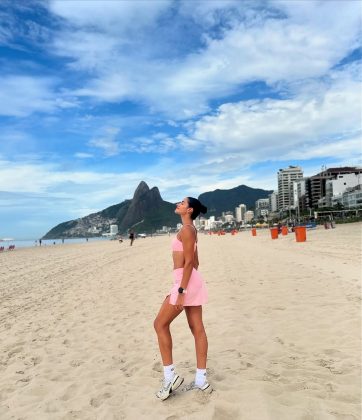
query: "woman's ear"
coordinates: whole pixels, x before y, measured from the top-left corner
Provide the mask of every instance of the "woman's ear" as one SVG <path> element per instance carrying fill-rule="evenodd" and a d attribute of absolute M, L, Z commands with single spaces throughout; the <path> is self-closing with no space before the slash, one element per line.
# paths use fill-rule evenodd
<path fill-rule="evenodd" d="M 188 213 L 191 214 L 193 213 L 193 208 L 189 207 L 187 210 Z"/>

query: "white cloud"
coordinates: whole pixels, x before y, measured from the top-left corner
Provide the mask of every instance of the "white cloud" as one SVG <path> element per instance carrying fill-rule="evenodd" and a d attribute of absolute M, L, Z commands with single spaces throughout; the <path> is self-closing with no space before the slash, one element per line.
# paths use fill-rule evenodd
<path fill-rule="evenodd" d="M 47 77 L 38 77 L 22 75 L 8 75 L 2 77 L 0 89 L 0 115 L 7 116 L 26 117 L 35 112 L 51 113 L 60 108 L 68 108 L 77 106 L 77 100 L 68 96 L 65 92 L 61 93 L 56 93 L 56 84 L 59 83 L 59 80 Z"/>
<path fill-rule="evenodd" d="M 109 171 L 105 173 L 88 171 L 65 171 L 61 169 L 61 165 L 38 163 L 14 162 L 0 159 L 0 208 L 2 224 L 2 232 L 9 232 L 4 236 L 15 236 L 22 237 L 32 235 L 44 235 L 47 230 L 59 223 L 72 219 L 85 216 L 92 212 L 99 211 L 111 205 L 122 202 L 125 198 L 131 198 L 135 188 L 143 177 L 141 173 L 133 172 L 121 174 Z M 34 221 L 34 229 L 24 229 L 21 224 L 24 220 L 28 222 Z"/>
<path fill-rule="evenodd" d="M 349 162 L 348 166 L 355 165 L 362 165 L 362 139 L 361 135 L 340 139 L 334 139 L 330 142 L 326 142 L 318 144 L 306 145 L 296 150 L 291 151 L 283 156 L 285 160 L 291 159 L 306 160 L 319 158 L 324 159 L 330 157 Z"/>
<path fill-rule="evenodd" d="M 161 132 L 148 136 L 150 137 L 136 137 L 130 140 L 126 143 L 122 144 L 121 150 L 126 152 L 147 153 L 157 153 L 164 154 L 174 150 L 178 148 L 179 146 L 177 139 L 173 138 L 167 134 Z"/>
<path fill-rule="evenodd" d="M 36 111 L 50 112 L 54 111 L 55 107 L 53 96 L 53 90 L 54 80 L 50 79 L 24 76 L 17 76 L 3 76 L 0 89 L 0 115 L 13 116 L 18 116 L 20 117 L 27 116 Z"/>
<path fill-rule="evenodd" d="M 72 67 L 90 70 L 93 77 L 75 92 L 79 95 L 92 97 L 99 100 L 114 102 L 131 99 L 145 103 L 155 112 L 160 111 L 175 118 L 187 118 L 207 112 L 209 100 L 226 96 L 239 90 L 242 84 L 262 80 L 271 85 L 281 82 L 290 82 L 323 76 L 358 45 L 360 10 L 358 2 L 344 2 L 343 9 L 331 2 L 293 2 L 293 7 L 287 2 L 274 2 L 274 6 L 280 8 L 287 16 L 283 19 L 276 19 L 265 13 L 260 15 L 254 11 L 249 20 L 244 20 L 248 10 L 242 2 L 197 3 L 191 7 L 188 2 L 181 3 L 180 13 L 202 21 L 202 16 L 211 26 L 219 13 L 237 9 L 240 14 L 239 19 L 231 19 L 216 38 L 206 25 L 196 48 L 187 55 L 170 60 L 167 56 L 157 56 L 158 50 L 148 39 L 152 30 L 157 31 L 157 16 L 166 11 L 170 3 L 164 2 L 142 2 L 147 8 L 141 10 L 138 2 L 117 2 L 113 3 L 85 2 L 70 3 L 58 1 L 51 3 L 51 10 L 77 26 L 77 30 L 60 32 L 54 45 L 56 53 L 73 58 Z M 132 26 L 138 30 L 134 34 L 129 24 L 131 16 Z"/>
<path fill-rule="evenodd" d="M 25 200 L 35 209 L 40 203 L 36 201 L 37 197 L 46 205 L 47 200 L 50 204 L 53 199 L 64 203 L 63 211 L 66 215 L 77 207 L 77 218 L 84 214 L 79 213 L 78 208 L 90 208 L 90 194 L 91 196 L 91 208 L 99 210 L 132 197 L 135 190 L 141 180 L 145 180 L 150 187 L 158 186 L 164 199 L 171 201 L 176 201 L 184 194 L 191 194 L 196 195 L 216 187 L 225 188 L 235 186 L 239 183 L 246 183 L 252 179 L 247 175 L 238 175 L 228 179 L 222 180 L 218 174 L 202 173 L 198 171 L 199 162 L 192 164 L 173 160 L 165 157 L 153 165 L 146 167 L 141 171 L 123 173 L 107 172 L 102 173 L 88 170 L 80 171 L 63 171 L 59 165 L 39 163 L 38 164 L 6 161 L 0 161 L 0 191 L 7 192 L 6 200 L 9 206 L 16 206 L 20 198 Z"/>
<path fill-rule="evenodd" d="M 83 159 L 93 158 L 95 156 L 89 153 L 79 152 L 77 153 L 74 154 L 74 155 L 76 158 Z"/>
<path fill-rule="evenodd" d="M 207 152 L 209 156 L 222 156 L 224 161 L 234 154 L 251 163 L 259 161 L 272 160 L 284 160 L 292 158 L 314 157 L 307 150 L 315 150 L 318 157 L 323 152 L 327 156 L 338 156 L 340 152 L 340 146 L 344 143 L 344 156 L 353 157 L 356 153 L 357 142 L 361 140 L 361 113 L 362 109 L 360 81 L 350 77 L 351 73 L 348 68 L 342 71 L 332 73 L 331 81 L 319 85 L 318 89 L 311 92 L 306 86 L 298 92 L 294 98 L 282 100 L 268 99 L 225 104 L 221 106 L 216 114 L 203 117 L 189 127 L 189 135 L 187 140 L 191 142 L 193 148 L 197 145 Z"/>
<path fill-rule="evenodd" d="M 148 26 L 156 21 L 160 14 L 173 4 L 171 0 L 146 1 L 139 2 L 135 1 L 122 1 L 114 0 L 100 1 L 74 0 L 70 2 L 66 2 L 62 0 L 53 0 L 49 2 L 49 7 L 52 12 L 72 23 L 73 25 L 94 27 L 99 30 L 108 30 L 119 34 L 123 32 L 128 33 L 131 29 L 136 31 L 141 27 Z"/>
<path fill-rule="evenodd" d="M 99 72 L 102 68 L 107 68 L 111 63 L 112 58 L 117 54 L 117 49 L 121 46 L 121 41 L 111 34 L 97 32 L 89 30 L 77 30 L 63 29 L 60 33 L 54 40 L 52 47 L 59 55 L 73 58 L 72 62 L 67 66 L 75 70 L 82 70 Z"/>
<path fill-rule="evenodd" d="M 40 163 L 15 162 L 4 160 L 0 160 L 0 191 L 14 192 L 18 193 L 47 195 L 49 198 L 54 197 L 78 201 L 82 201 L 84 206 L 89 202 L 89 193 L 92 192 L 92 206 L 103 205 L 108 198 L 111 204 L 121 201 L 130 194 L 129 185 L 135 185 L 135 188 L 142 178 L 142 174 L 137 172 L 133 172 L 121 174 L 112 172 L 108 172 L 102 173 L 88 170 L 78 171 L 66 171 L 61 169 L 61 165 Z"/>
<path fill-rule="evenodd" d="M 88 144 L 90 146 L 102 149 L 106 157 L 107 156 L 114 156 L 118 154 L 120 150 L 119 145 L 117 141 L 117 136 L 119 133 L 120 129 L 116 127 L 107 127 L 103 129 L 104 133 L 101 137 L 97 137 L 90 140 Z"/>

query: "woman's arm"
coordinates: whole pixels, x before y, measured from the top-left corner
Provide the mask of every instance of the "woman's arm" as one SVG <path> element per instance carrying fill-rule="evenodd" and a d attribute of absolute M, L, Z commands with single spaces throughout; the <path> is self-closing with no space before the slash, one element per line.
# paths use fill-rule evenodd
<path fill-rule="evenodd" d="M 196 248 L 194 254 L 194 268 L 197 270 L 199 266 L 198 251 L 196 246 Z"/>
<path fill-rule="evenodd" d="M 195 232 L 188 227 L 183 227 L 180 233 L 181 238 L 183 247 L 184 259 L 183 275 L 180 286 L 181 288 L 186 289 L 194 266 L 194 262 L 195 248 L 194 244 L 196 239 Z M 184 304 L 185 294 L 179 293 L 175 303 L 175 310 L 182 310 Z"/>
<path fill-rule="evenodd" d="M 183 247 L 184 259 L 184 263 L 182 280 L 180 286 L 181 288 L 186 289 L 194 266 L 195 260 L 195 243 L 196 237 L 194 229 L 190 226 L 185 226 L 181 232 L 181 236 Z"/>

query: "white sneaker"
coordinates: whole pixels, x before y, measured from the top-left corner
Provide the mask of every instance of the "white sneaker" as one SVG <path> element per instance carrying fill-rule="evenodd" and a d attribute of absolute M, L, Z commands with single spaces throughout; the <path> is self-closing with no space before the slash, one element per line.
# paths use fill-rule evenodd
<path fill-rule="evenodd" d="M 202 386 L 197 386 L 193 380 L 189 385 L 186 385 L 183 389 L 183 391 L 188 391 L 196 389 L 199 390 L 203 391 L 206 394 L 211 394 L 213 390 L 212 386 L 206 381 Z"/>
<path fill-rule="evenodd" d="M 179 388 L 179 386 L 183 383 L 184 379 L 179 376 L 180 375 L 175 374 L 171 382 L 166 383 L 163 381 L 161 389 L 156 393 L 156 396 L 163 401 L 164 400 L 165 400 L 170 396 L 172 392 Z"/>

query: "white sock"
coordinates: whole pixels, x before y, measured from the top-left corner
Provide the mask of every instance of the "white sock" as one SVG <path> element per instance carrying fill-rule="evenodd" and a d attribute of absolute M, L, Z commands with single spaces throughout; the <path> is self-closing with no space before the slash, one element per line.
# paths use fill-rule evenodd
<path fill-rule="evenodd" d="M 197 368 L 196 372 L 195 381 L 195 385 L 199 387 L 203 386 L 205 384 L 206 380 L 206 369 L 199 369 Z"/>
<path fill-rule="evenodd" d="M 167 366 L 163 366 L 164 370 L 164 378 L 166 383 L 168 383 L 172 380 L 175 373 L 175 369 L 173 364 Z"/>

